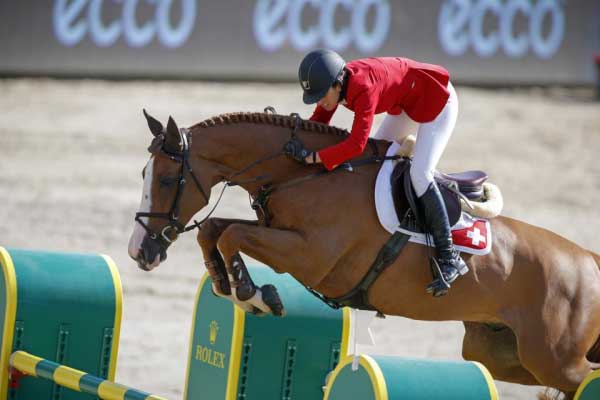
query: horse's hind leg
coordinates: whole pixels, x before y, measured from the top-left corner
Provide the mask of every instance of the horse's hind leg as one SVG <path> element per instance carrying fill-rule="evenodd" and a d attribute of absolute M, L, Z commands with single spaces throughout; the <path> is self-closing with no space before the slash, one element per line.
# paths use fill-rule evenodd
<path fill-rule="evenodd" d="M 579 385 L 592 370 L 590 362 L 585 358 L 585 350 L 578 355 L 576 351 L 577 343 L 573 343 L 564 345 L 550 345 L 544 341 L 549 336 L 543 336 L 545 332 L 541 330 L 537 331 L 537 335 L 531 325 L 526 328 L 527 333 L 522 332 L 518 333 L 519 355 L 523 365 L 535 375 L 541 385 L 558 389 L 565 392 L 572 392 L 576 391 Z M 563 346 L 570 347 L 572 351 L 562 352 Z"/>
<path fill-rule="evenodd" d="M 506 315 L 505 320 L 514 330 L 519 344 L 519 357 L 524 367 L 531 371 L 543 385 L 556 388 L 565 392 L 574 392 L 585 378 L 598 365 L 587 360 L 587 354 L 594 345 L 600 333 L 600 274 L 596 262 L 586 253 L 561 257 L 572 261 L 572 265 L 561 268 L 555 265 L 553 270 L 546 266 L 547 275 L 541 279 L 549 279 L 546 289 L 529 296 L 527 307 Z"/>
<path fill-rule="evenodd" d="M 544 314 L 540 315 L 523 314 L 519 316 L 515 324 L 510 324 L 518 327 L 515 331 L 519 346 L 519 356 L 524 366 L 533 373 L 542 385 L 556 388 L 565 392 L 575 392 L 579 385 L 592 370 L 594 366 L 586 357 L 587 353 L 597 339 L 600 313 L 600 303 L 593 304 L 596 300 L 593 291 L 589 291 L 568 301 L 560 296 L 556 296 L 551 299 L 548 306 L 552 311 L 552 317 L 544 318 Z M 589 295 L 589 301 L 583 296 Z"/>
<path fill-rule="evenodd" d="M 493 327 L 482 323 L 468 322 L 464 322 L 465 330 L 465 335 L 463 341 L 462 355 L 467 360 L 479 362 L 486 366 L 494 378 L 500 380 L 508 382 L 529 385 L 539 385 L 539 383 L 531 373 L 523 367 L 518 356 L 517 341 L 515 336 L 511 329 L 507 327 Z"/>

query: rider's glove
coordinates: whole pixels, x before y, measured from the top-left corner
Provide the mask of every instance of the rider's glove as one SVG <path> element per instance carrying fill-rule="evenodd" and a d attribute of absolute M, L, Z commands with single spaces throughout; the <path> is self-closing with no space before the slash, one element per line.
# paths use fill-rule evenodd
<path fill-rule="evenodd" d="M 305 165 L 306 165 L 306 158 L 311 152 L 305 148 L 302 142 L 298 138 L 294 137 L 287 142 L 284 146 L 283 150 L 284 154 L 297 161 Z"/>

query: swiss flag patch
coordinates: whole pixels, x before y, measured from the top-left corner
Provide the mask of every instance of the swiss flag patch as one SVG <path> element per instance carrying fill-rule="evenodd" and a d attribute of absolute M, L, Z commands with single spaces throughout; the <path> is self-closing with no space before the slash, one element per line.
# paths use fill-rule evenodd
<path fill-rule="evenodd" d="M 473 220 L 473 224 L 472 226 L 457 228 L 452 230 L 452 234 L 454 245 L 472 249 L 485 250 L 489 243 L 490 238 L 488 237 L 489 225 L 488 221 L 481 219 Z"/>
<path fill-rule="evenodd" d="M 453 242 L 456 249 L 461 252 L 478 255 L 485 255 L 491 252 L 492 242 L 491 226 L 489 220 L 474 217 L 462 211 L 460 219 L 452 228 L 452 232 Z M 403 231 L 400 227 L 398 230 L 411 235 L 409 241 L 416 243 L 433 246 L 433 238 L 426 239 L 425 234 Z"/>

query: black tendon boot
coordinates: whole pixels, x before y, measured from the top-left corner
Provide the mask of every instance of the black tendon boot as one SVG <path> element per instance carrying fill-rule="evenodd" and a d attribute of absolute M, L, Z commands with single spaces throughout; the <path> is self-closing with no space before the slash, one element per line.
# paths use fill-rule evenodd
<path fill-rule="evenodd" d="M 437 262 L 440 268 L 431 268 L 434 272 L 434 280 L 427 286 L 427 292 L 432 294 L 436 297 L 445 295 L 450 287 L 450 284 L 457 279 L 459 275 L 464 275 L 469 271 L 467 266 L 453 246 L 450 226 L 446 208 L 441 194 L 436 184 L 432 183 L 424 194 L 419 199 L 422 207 L 427 229 L 433 237 L 434 243 L 437 250 Z M 441 276 L 435 272 L 441 270 Z"/>

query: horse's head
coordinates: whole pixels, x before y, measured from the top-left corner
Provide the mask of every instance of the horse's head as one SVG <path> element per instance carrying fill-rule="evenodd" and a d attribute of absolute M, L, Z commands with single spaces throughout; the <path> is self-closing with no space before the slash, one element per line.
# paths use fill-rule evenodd
<path fill-rule="evenodd" d="M 191 135 L 187 129 L 179 129 L 171 117 L 165 129 L 161 123 L 143 111 L 153 137 L 152 143 L 148 149 L 151 154 L 150 159 L 142 171 L 143 181 L 143 190 L 140 208 L 135 218 L 136 224 L 130 239 L 128 253 L 138 263 L 139 268 L 150 271 L 166 259 L 166 253 L 169 246 L 185 228 L 185 224 L 203 207 L 208 203 L 211 188 L 215 179 L 206 168 L 203 174 L 199 173 L 202 168 L 198 159 L 190 156 Z"/>

